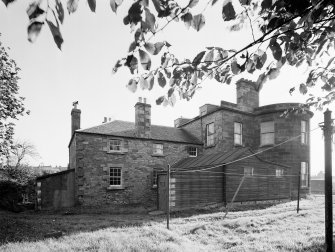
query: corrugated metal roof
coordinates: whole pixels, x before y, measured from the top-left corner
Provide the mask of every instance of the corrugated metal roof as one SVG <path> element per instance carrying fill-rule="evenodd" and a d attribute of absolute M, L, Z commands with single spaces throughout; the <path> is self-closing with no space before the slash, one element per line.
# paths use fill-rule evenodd
<path fill-rule="evenodd" d="M 127 137 L 137 138 L 135 130 L 135 125 L 133 122 L 129 122 L 125 121 L 116 120 L 111 122 L 106 123 L 90 128 L 77 130 L 76 132 L 90 133 L 97 134 L 101 134 L 114 136 Z M 156 140 L 177 142 L 181 142 L 195 144 L 203 144 L 198 139 L 186 131 L 187 130 L 171 127 L 155 125 L 151 125 L 151 139 Z"/>
<path fill-rule="evenodd" d="M 199 167 L 204 167 L 211 166 L 228 163 L 232 161 L 237 160 L 240 156 L 246 152 L 250 152 L 250 155 L 252 152 L 248 149 L 250 148 L 239 148 L 226 152 L 220 152 L 213 154 L 209 154 L 199 155 L 198 157 L 194 157 L 186 158 L 178 162 L 172 166 L 172 168 L 181 169 L 187 169 Z"/>

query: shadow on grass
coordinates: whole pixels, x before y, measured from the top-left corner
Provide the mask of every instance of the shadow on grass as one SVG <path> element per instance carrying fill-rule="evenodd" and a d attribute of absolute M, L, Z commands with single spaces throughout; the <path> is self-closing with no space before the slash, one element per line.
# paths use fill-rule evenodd
<path fill-rule="evenodd" d="M 147 214 L 150 210 L 137 206 L 131 206 L 133 207 L 115 209 L 107 208 L 73 208 L 60 211 L 42 211 L 38 212 L 32 211 L 28 211 L 20 213 L 13 213 L 0 210 L 0 244 L 11 242 L 28 241 L 35 241 L 42 240 L 54 233 L 56 236 L 67 235 L 82 232 L 90 232 L 111 227 L 115 228 L 122 227 L 141 226 L 150 224 L 152 222 L 166 222 L 166 214 L 154 215 Z M 188 217 L 201 214 L 220 212 L 225 211 L 223 205 L 218 204 L 213 206 L 179 211 L 175 211 L 171 213 L 171 218 Z M 256 209 L 263 209 L 273 205 L 276 203 L 267 203 L 263 204 L 236 204 L 230 211 L 242 211 Z"/>
<path fill-rule="evenodd" d="M 27 211 L 19 213 L 14 213 L 0 210 L 0 245 L 8 242 L 31 241 L 35 241 L 42 240 L 55 234 L 55 236 L 67 235 L 82 232 L 90 232 L 106 228 L 115 227 L 113 228 L 132 226 L 140 226 L 154 222 L 159 222 L 163 221 L 164 216 L 154 216 L 148 215 L 148 211 L 144 211 L 140 209 L 129 210 L 121 214 L 116 211 L 108 211 L 105 209 L 86 209 L 75 208 L 62 211 L 53 212 L 51 211 L 41 211 L 37 212 L 33 211 Z"/>

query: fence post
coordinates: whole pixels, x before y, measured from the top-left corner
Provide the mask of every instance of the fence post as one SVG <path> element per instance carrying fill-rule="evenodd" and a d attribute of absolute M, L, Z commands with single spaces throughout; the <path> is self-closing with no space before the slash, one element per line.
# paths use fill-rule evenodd
<path fill-rule="evenodd" d="M 324 177 L 325 185 L 325 233 L 326 251 L 329 252 L 334 251 L 332 250 L 333 244 L 333 211 L 332 206 L 333 208 L 332 197 L 332 126 L 331 111 L 327 110 L 324 114 L 324 133 L 325 155 L 325 179 Z"/>
<path fill-rule="evenodd" d="M 298 178 L 298 188 L 297 203 L 297 213 L 299 213 L 299 209 L 300 197 L 300 190 L 301 184 L 300 186 L 301 180 L 301 166 L 300 168 Z"/>

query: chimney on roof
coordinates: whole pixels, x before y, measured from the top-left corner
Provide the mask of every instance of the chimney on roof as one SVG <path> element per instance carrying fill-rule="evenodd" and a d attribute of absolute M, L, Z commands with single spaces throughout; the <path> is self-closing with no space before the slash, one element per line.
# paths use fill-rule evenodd
<path fill-rule="evenodd" d="M 188 119 L 186 118 L 181 117 L 174 120 L 174 127 L 177 128 L 181 127 L 181 126 L 191 120 L 192 119 Z"/>
<path fill-rule="evenodd" d="M 256 83 L 242 78 L 236 82 L 236 86 L 237 104 L 237 108 L 243 111 L 250 112 L 252 112 L 255 108 L 259 107 L 259 91 L 257 86 Z"/>
<path fill-rule="evenodd" d="M 104 117 L 104 119 L 102 123 L 106 123 L 107 121 L 107 117 Z"/>
<path fill-rule="evenodd" d="M 142 103 L 142 97 L 139 97 L 139 101 L 135 104 L 135 127 L 136 135 L 139 137 L 146 138 L 150 138 L 151 136 L 151 105 L 146 103 L 146 98 L 144 98 Z"/>
<path fill-rule="evenodd" d="M 71 111 L 71 138 L 72 136 L 76 130 L 80 129 L 80 124 L 81 110 L 77 108 L 78 102 L 79 101 L 77 101 L 73 103 L 73 107 Z"/>

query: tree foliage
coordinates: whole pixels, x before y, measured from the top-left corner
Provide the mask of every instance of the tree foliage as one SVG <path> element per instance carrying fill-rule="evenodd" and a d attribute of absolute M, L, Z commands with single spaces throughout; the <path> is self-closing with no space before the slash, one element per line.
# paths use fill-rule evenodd
<path fill-rule="evenodd" d="M 138 85 L 143 89 L 151 89 L 156 82 L 162 87 L 168 86 L 168 92 L 166 96 L 158 97 L 156 104 L 174 104 L 177 95 L 184 99 L 190 99 L 201 84 L 205 79 L 214 79 L 221 83 L 231 84 L 233 77 L 238 76 L 243 73 L 258 74 L 257 83 L 259 90 L 267 80 L 276 78 L 284 65 L 299 67 L 303 64 L 309 66 L 309 73 L 305 82 L 300 84 L 297 89 L 305 95 L 311 87 L 318 87 L 325 92 L 323 96 L 315 96 L 311 93 L 305 104 L 321 108 L 335 100 L 335 66 L 333 50 L 335 46 L 335 15 L 334 0 L 302 0 L 298 1 L 284 0 L 226 0 L 222 2 L 215 0 L 208 0 L 206 7 L 221 8 L 223 21 L 230 25 L 232 31 L 238 31 L 244 24 L 248 25 L 253 37 L 253 41 L 242 48 L 224 48 L 217 46 L 205 48 L 191 59 L 181 59 L 169 52 L 170 44 L 166 41 L 151 42 L 153 37 L 173 21 L 183 23 L 187 29 L 191 28 L 199 32 L 206 24 L 206 18 L 203 12 L 196 12 L 194 7 L 199 4 L 200 0 L 190 0 L 182 7 L 176 0 L 135 0 L 131 5 L 123 21 L 134 33 L 134 39 L 130 44 L 128 54 L 116 63 L 113 69 L 114 73 L 121 67 L 128 67 L 132 76 L 128 84 L 129 89 L 135 93 Z M 61 0 L 55 0 L 55 6 L 41 7 L 43 1 L 34 1 L 27 10 L 30 21 L 28 28 L 28 39 L 33 42 L 40 31 L 44 23 L 47 22 L 57 45 L 60 49 L 63 41 L 59 28 L 64 18 L 64 9 Z M 67 9 L 70 14 L 77 10 L 79 0 L 67 0 Z M 116 13 L 122 4 L 123 0 L 109 0 L 112 11 Z M 153 67 L 151 57 L 160 57 L 160 65 Z M 96 1 L 87 1 L 91 11 L 95 11 Z M 53 21 L 48 20 L 48 12 L 52 13 Z M 166 20 L 164 24 L 159 26 L 158 20 Z M 261 32 L 259 36 L 255 38 L 256 30 Z M 290 92 L 294 91 L 297 87 L 292 87 Z M 2 0 L 6 4 L 12 1 Z"/>
<path fill-rule="evenodd" d="M 8 155 L 13 146 L 14 124 L 13 120 L 17 120 L 18 118 L 26 113 L 29 113 L 29 111 L 25 111 L 24 104 L 23 105 L 24 98 L 19 96 L 18 91 L 19 93 L 18 79 L 19 81 L 18 73 L 20 69 L 16 65 L 15 61 L 11 59 L 6 49 L 0 41 L 0 160 Z"/>

